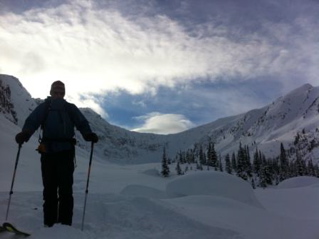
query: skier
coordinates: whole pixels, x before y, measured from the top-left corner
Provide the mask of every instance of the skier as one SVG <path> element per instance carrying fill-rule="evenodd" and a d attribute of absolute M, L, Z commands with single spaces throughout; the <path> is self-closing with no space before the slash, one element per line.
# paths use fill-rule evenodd
<path fill-rule="evenodd" d="M 43 201 L 44 225 L 51 228 L 55 223 L 59 223 L 72 226 L 73 208 L 74 204 L 73 193 L 73 179 L 75 152 L 75 148 L 74 127 L 79 130 L 85 140 L 90 141 L 94 143 L 98 142 L 98 137 L 91 129 L 87 120 L 76 106 L 64 100 L 65 92 L 65 87 L 63 82 L 59 81 L 52 82 L 50 93 L 51 97 L 49 97 L 34 110 L 28 117 L 25 122 L 21 132 L 16 135 L 15 140 L 20 145 L 28 141 L 34 132 L 41 126 L 42 130 L 42 139 L 39 135 L 39 140 L 40 144 L 38 150 L 41 155 L 41 166 L 43 186 Z"/>

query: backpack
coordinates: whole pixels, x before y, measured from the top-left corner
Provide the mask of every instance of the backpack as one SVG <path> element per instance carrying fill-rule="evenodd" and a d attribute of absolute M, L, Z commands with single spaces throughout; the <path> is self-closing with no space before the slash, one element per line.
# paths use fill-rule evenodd
<path fill-rule="evenodd" d="M 45 100 L 44 105 L 45 103 L 45 114 L 41 123 L 41 128 L 42 132 L 44 130 L 44 126 L 47 120 L 48 116 L 48 115 L 51 109 L 51 97 L 49 97 Z M 71 112 L 70 105 L 67 101 L 65 105 L 65 109 L 67 113 L 67 114 L 72 122 L 74 123 L 74 121 L 73 116 Z M 39 137 L 38 141 L 41 145 L 42 139 L 41 132 L 40 134 L 39 132 Z M 70 140 L 72 141 L 74 145 L 76 144 L 76 140 L 74 138 Z M 61 141 L 65 141 L 63 140 L 61 139 Z"/>

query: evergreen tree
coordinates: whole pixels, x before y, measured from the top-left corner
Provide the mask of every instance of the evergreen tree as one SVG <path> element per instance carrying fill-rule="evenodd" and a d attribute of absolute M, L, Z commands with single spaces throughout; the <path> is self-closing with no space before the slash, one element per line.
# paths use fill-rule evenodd
<path fill-rule="evenodd" d="M 297 149 L 296 154 L 295 168 L 296 170 L 296 176 L 302 176 L 306 174 L 306 165 L 305 161 L 301 158 L 299 151 Z"/>
<path fill-rule="evenodd" d="M 253 172 L 258 178 L 260 175 L 261 166 L 262 162 L 261 153 L 256 147 L 256 150 L 254 154 L 253 165 Z"/>
<path fill-rule="evenodd" d="M 197 161 L 196 165 L 196 169 L 197 169 L 202 171 L 203 169 L 203 167 L 201 163 Z"/>
<path fill-rule="evenodd" d="M 312 160 L 309 160 L 307 166 L 307 175 L 313 176 L 317 176 L 315 174 L 315 168 L 313 164 Z"/>
<path fill-rule="evenodd" d="M 226 154 L 225 158 L 225 162 L 226 172 L 230 174 L 232 174 L 232 169 L 231 165 L 230 156 L 229 154 Z"/>
<path fill-rule="evenodd" d="M 162 163 L 162 170 L 161 172 L 164 177 L 168 177 L 170 173 L 170 169 L 169 168 L 166 154 L 166 150 L 164 146 L 163 150 Z"/>
<path fill-rule="evenodd" d="M 225 171 L 223 169 L 222 159 L 221 155 L 219 155 L 219 159 L 218 163 L 219 171 L 221 172 Z"/>
<path fill-rule="evenodd" d="M 280 169 L 279 158 L 277 157 L 278 158 L 274 158 L 272 161 L 271 171 L 273 180 L 274 180 L 276 185 L 278 185 L 280 181 Z"/>
<path fill-rule="evenodd" d="M 237 172 L 237 162 L 235 153 L 232 153 L 231 164 L 232 169 L 236 172 Z"/>
<path fill-rule="evenodd" d="M 201 165 L 205 165 L 206 163 L 206 156 L 203 150 L 202 145 L 200 145 L 199 156 L 199 162 Z"/>
<path fill-rule="evenodd" d="M 319 177 L 319 167 L 317 163 L 315 166 L 314 164 L 314 173 L 315 175 L 313 176 Z"/>
<path fill-rule="evenodd" d="M 216 152 L 214 143 L 210 142 L 208 146 L 207 155 L 207 159 L 208 165 L 215 168 L 215 171 L 218 166 L 218 161 L 217 154 Z"/>
<path fill-rule="evenodd" d="M 241 179 L 247 180 L 248 178 L 246 170 L 246 164 L 245 153 L 244 149 L 240 142 L 240 144 L 237 156 L 237 176 L 243 178 Z"/>
<path fill-rule="evenodd" d="M 280 149 L 280 181 L 282 181 L 288 178 L 289 177 L 288 173 L 289 169 L 289 162 L 286 153 L 286 151 L 282 143 L 281 142 Z"/>
<path fill-rule="evenodd" d="M 296 137 L 295 135 L 294 145 L 297 145 L 298 144 L 300 139 L 300 135 L 298 131 Z"/>
<path fill-rule="evenodd" d="M 184 172 L 185 173 L 189 170 L 189 166 L 186 166 Z"/>
<path fill-rule="evenodd" d="M 180 162 L 177 162 L 176 169 L 177 175 L 182 175 L 183 174 L 180 166 Z"/>
<path fill-rule="evenodd" d="M 251 184 L 253 189 L 256 189 L 255 181 L 253 177 L 251 180 Z"/>
<path fill-rule="evenodd" d="M 181 162 L 179 163 L 183 164 L 187 161 L 186 160 L 184 156 L 184 152 L 180 151 L 178 154 L 178 155 L 177 159 L 178 157 L 178 162 Z"/>
<path fill-rule="evenodd" d="M 265 157 L 263 157 L 262 162 L 261 168 L 260 172 L 259 185 L 260 186 L 266 189 L 267 185 L 272 185 L 272 176 L 270 172 L 270 166 Z"/>
<path fill-rule="evenodd" d="M 244 156 L 245 162 L 244 160 L 245 164 L 245 171 L 248 177 L 251 178 L 252 176 L 252 167 L 249 148 L 250 147 L 246 146 L 244 152 L 245 158 Z"/>
<path fill-rule="evenodd" d="M 190 149 L 189 149 L 186 154 L 186 159 L 187 163 L 195 163 L 195 157 L 194 150 Z"/>

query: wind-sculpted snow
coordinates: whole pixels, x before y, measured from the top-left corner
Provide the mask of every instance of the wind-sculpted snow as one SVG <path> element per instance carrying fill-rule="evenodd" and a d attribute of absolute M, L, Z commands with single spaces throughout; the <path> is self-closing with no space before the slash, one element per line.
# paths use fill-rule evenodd
<path fill-rule="evenodd" d="M 261 204 L 260 204 L 256 198 L 253 190 L 250 184 L 242 179 L 225 173 L 217 172 L 200 172 L 187 175 L 180 177 L 173 181 L 168 184 L 166 190 L 169 196 L 174 197 L 181 197 L 195 195 L 207 195 L 226 198 L 234 200 L 254 206 L 262 208 Z"/>
<path fill-rule="evenodd" d="M 319 187 L 319 178 L 308 176 L 299 176 L 301 177 L 296 177 L 287 179 L 279 183 L 277 187 L 283 189 L 287 188 L 304 187 L 308 186 Z"/>

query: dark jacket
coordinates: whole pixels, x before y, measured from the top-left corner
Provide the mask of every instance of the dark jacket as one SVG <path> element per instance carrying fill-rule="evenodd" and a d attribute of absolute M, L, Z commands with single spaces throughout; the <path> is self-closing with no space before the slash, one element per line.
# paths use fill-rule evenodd
<path fill-rule="evenodd" d="M 79 130 L 83 137 L 87 134 L 92 132 L 88 122 L 76 105 L 69 103 L 63 99 L 53 99 L 49 96 L 45 101 L 38 106 L 27 118 L 23 127 L 23 131 L 26 131 L 32 134 L 42 125 L 43 126 L 42 143 L 44 143 L 47 153 L 63 151 L 68 150 L 72 150 L 74 146 L 72 139 L 74 138 L 75 134 L 74 127 Z"/>

